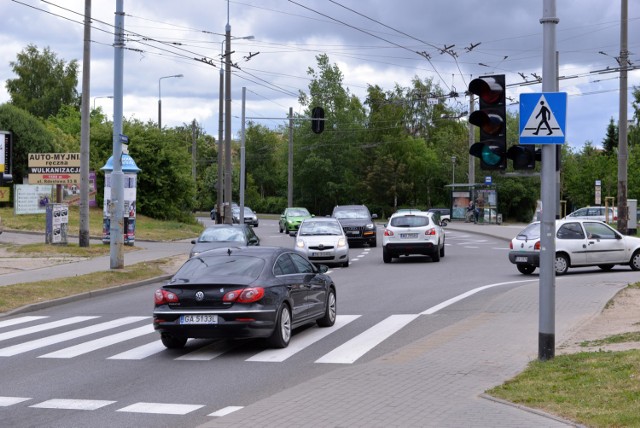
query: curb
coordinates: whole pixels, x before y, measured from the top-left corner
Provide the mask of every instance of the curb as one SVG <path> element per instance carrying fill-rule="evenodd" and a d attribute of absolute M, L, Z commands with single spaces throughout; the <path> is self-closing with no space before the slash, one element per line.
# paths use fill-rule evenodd
<path fill-rule="evenodd" d="M 92 291 L 41 302 L 30 304 L 4 313 L 0 313 L 0 318 L 2 318 L 18 314 L 26 313 L 48 308 L 64 304 L 101 296 L 154 283 L 154 282 L 163 281 L 170 279 L 173 276 L 169 274 L 155 277 L 140 281 Z"/>

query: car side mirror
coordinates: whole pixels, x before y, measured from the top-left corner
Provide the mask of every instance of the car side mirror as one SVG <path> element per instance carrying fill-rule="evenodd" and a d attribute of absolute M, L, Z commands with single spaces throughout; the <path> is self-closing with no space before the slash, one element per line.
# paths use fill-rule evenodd
<path fill-rule="evenodd" d="M 376 215 L 375 213 L 371 215 L 372 220 L 373 219 L 377 219 L 378 218 L 377 213 Z"/>
<path fill-rule="evenodd" d="M 289 233 L 289 237 L 290 236 L 294 238 L 296 237 L 296 232 L 294 231 L 290 231 Z"/>
<path fill-rule="evenodd" d="M 191 244 L 195 244 L 194 245 L 196 244 L 196 240 L 191 240 Z"/>
<path fill-rule="evenodd" d="M 321 273 L 326 273 L 329 269 L 330 268 L 326 265 L 322 264 L 318 265 L 317 264 L 318 270 Z"/>
<path fill-rule="evenodd" d="M 446 227 L 447 226 L 447 222 L 443 220 L 443 221 L 440 222 L 440 226 L 442 227 Z"/>

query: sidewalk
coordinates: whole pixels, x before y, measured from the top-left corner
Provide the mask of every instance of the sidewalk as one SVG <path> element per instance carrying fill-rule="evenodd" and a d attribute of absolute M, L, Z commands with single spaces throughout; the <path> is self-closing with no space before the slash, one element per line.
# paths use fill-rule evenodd
<path fill-rule="evenodd" d="M 550 415 L 484 396 L 484 392 L 521 372 L 529 362 L 537 359 L 538 315 L 538 282 L 524 282 L 489 303 L 485 311 L 472 318 L 461 321 L 371 362 L 341 367 L 303 383 L 289 387 L 283 378 L 283 391 L 200 426 L 204 428 L 248 426 L 255 427 L 403 427 L 563 427 L 576 425 Z M 558 288 L 556 295 L 556 340 L 559 344 L 573 329 L 600 311 L 606 302 L 627 284 L 599 283 L 599 287 L 571 286 Z M 446 230 L 479 233 L 509 241 L 525 225 L 482 225 L 451 223 Z M 428 317 L 438 315 L 424 315 L 416 322 L 428 322 Z"/>

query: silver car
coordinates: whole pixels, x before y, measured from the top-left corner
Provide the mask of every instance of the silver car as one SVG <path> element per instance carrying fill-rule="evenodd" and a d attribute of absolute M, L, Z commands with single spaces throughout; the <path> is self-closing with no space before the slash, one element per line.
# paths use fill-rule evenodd
<path fill-rule="evenodd" d="M 339 265 L 345 267 L 349 267 L 349 247 L 347 239 L 340 223 L 337 219 L 328 217 L 316 217 L 306 219 L 302 222 L 295 236 L 295 243 L 294 247 L 295 251 L 305 255 L 312 263 L 330 265 L 328 264 Z"/>

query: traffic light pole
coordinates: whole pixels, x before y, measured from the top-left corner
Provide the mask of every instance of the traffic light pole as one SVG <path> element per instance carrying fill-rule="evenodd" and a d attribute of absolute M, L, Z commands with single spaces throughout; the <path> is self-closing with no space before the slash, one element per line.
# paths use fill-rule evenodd
<path fill-rule="evenodd" d="M 539 345 L 538 354 L 539 360 L 548 360 L 553 358 L 555 353 L 555 225 L 557 197 L 556 192 L 556 146 L 552 144 L 542 144 L 541 194 L 542 202 L 540 266 L 539 285 Z M 559 20 L 556 16 L 556 0 L 544 0 L 543 7 L 543 18 L 539 21 L 543 26 L 543 71 L 542 92 L 556 92 L 557 69 L 556 64 L 556 39 L 555 30 Z"/>

